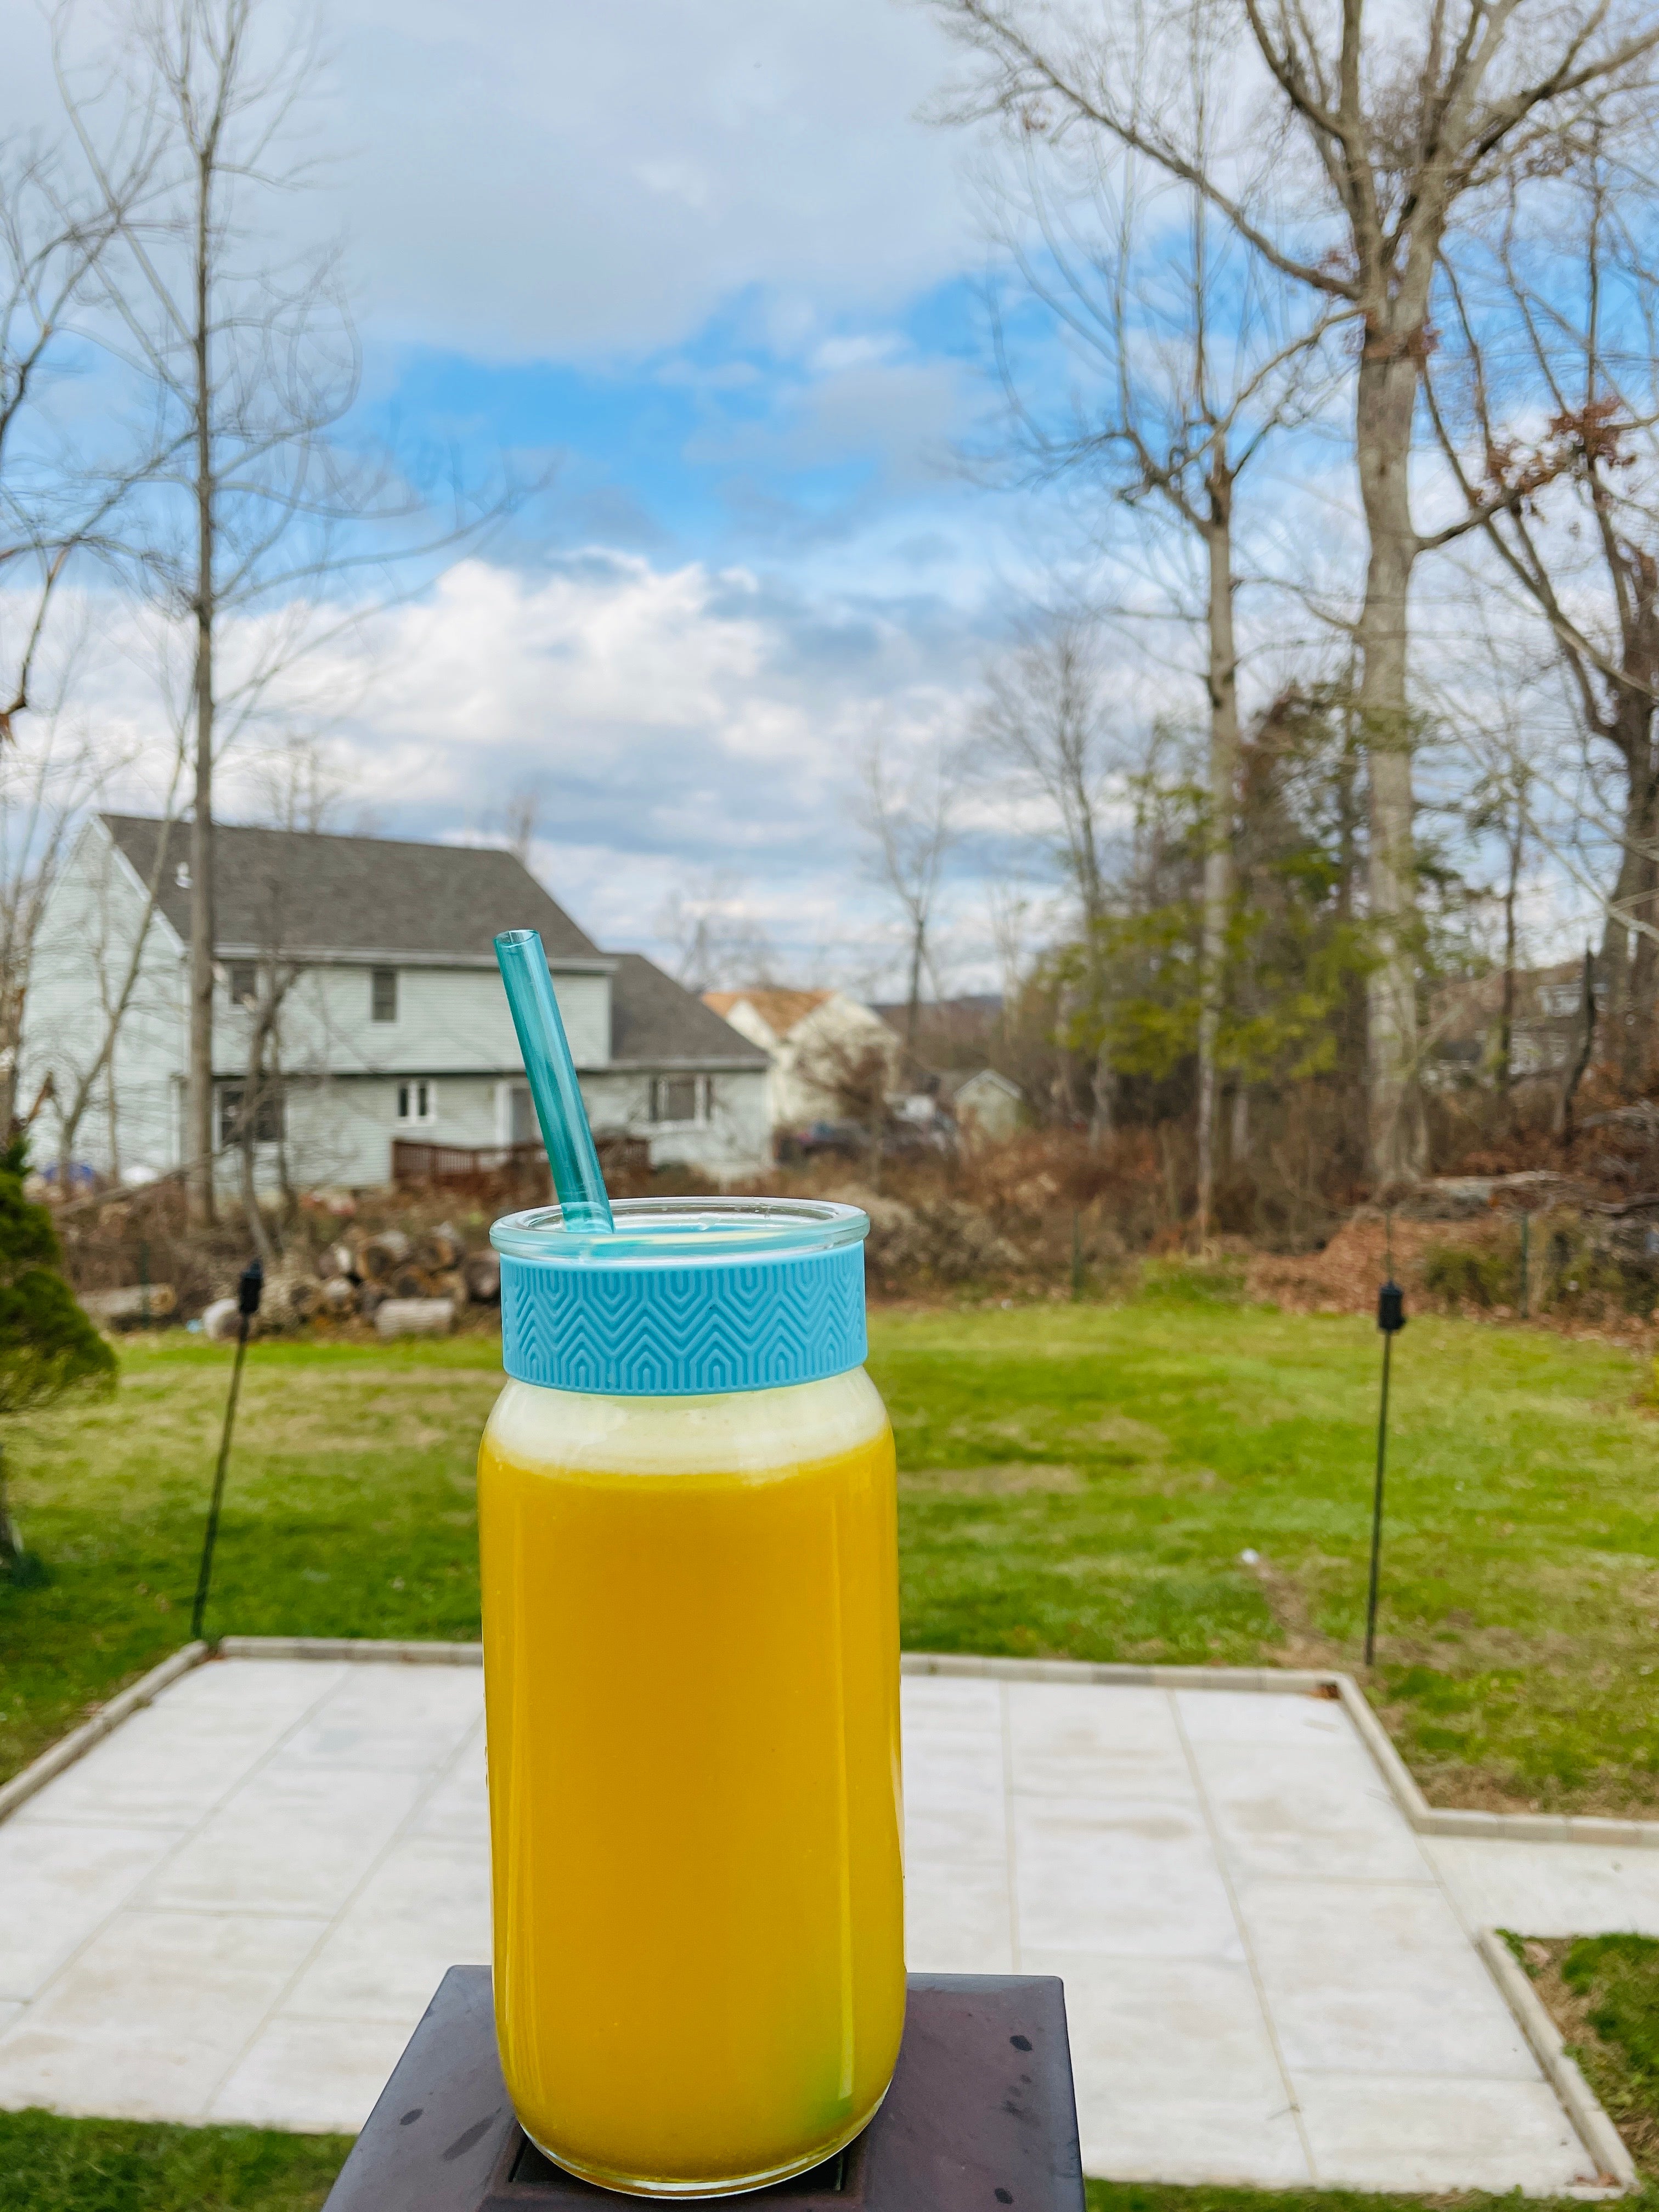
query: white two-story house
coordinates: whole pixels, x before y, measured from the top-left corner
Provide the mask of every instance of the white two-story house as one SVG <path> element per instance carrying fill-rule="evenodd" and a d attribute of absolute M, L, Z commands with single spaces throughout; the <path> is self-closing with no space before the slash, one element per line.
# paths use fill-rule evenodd
<path fill-rule="evenodd" d="M 274 1077 L 261 1097 L 259 1145 L 283 1148 L 295 1183 L 364 1188 L 388 1182 L 396 1138 L 480 1148 L 535 1139 L 536 1126 L 491 944 L 498 931 L 530 927 L 540 932 L 595 1134 L 631 1134 L 648 1143 L 653 1164 L 688 1164 L 724 1178 L 757 1170 L 769 1157 L 767 1054 L 641 955 L 602 952 L 509 852 L 371 838 L 221 826 L 215 832 L 215 1075 L 218 1142 L 233 1138 L 245 1091 L 253 1009 L 276 992 Z M 35 1154 L 44 1164 L 59 1152 L 52 1124 L 94 1064 L 125 994 L 108 1071 L 93 1086 L 70 1149 L 72 1159 L 122 1180 L 145 1180 L 183 1164 L 191 898 L 189 825 L 106 813 L 89 819 L 46 901 L 34 951 L 20 1048 L 24 1097 L 52 1078 Z"/>

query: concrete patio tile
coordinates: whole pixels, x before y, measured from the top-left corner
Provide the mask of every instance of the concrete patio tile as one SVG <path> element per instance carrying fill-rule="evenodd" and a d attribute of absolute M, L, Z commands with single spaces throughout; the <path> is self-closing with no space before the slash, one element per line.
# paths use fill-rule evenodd
<path fill-rule="evenodd" d="M 1252 2187 L 1306 2187 L 1312 2177 L 1294 2112 L 1285 2100 L 1271 2111 L 1205 2097 L 1196 2090 L 1152 2100 L 1116 2095 L 1109 2086 L 1103 2095 L 1079 2084 L 1079 2106 L 1081 2157 L 1085 2174 L 1102 2179 Z"/>
<path fill-rule="evenodd" d="M 914 1734 L 969 1732 L 1001 1735 L 1005 1683 L 994 1678 L 906 1675 L 901 1680 L 902 1717 L 907 1743 Z"/>
<path fill-rule="evenodd" d="M 4 1899 L 4 1932 L 0 1942 L 0 1999 L 31 1999 L 56 1970 L 125 1902 L 179 1841 L 184 1831 L 148 1827 L 120 1828 L 76 1824 L 60 1826 L 42 1821 L 26 1826 L 10 1822 L 0 1826 L 0 1898 Z"/>
<path fill-rule="evenodd" d="M 361 2131 L 433 1992 L 429 1991 L 406 2024 L 379 2020 L 348 2021 L 281 2015 L 264 2029 L 219 2090 L 204 2118 L 216 2123 L 252 2124 L 311 2133 Z"/>
<path fill-rule="evenodd" d="M 1172 1796 L 1195 1802 L 1194 1785 L 1170 1698 L 1164 1692 L 1132 1686 L 1114 1689 L 1104 1698 L 1095 1685 L 1011 1685 L 1008 1705 L 1013 1787 L 1023 1794 L 1077 1798 Z"/>
<path fill-rule="evenodd" d="M 337 1688 L 352 1670 L 348 1662 L 307 1662 L 303 1673 L 288 1660 L 208 1660 L 177 1679 L 166 1691 L 163 1710 L 204 1723 L 211 1717 L 216 1726 L 238 1726 L 257 1716 L 294 1722 Z"/>
<path fill-rule="evenodd" d="M 294 2014 L 317 2019 L 401 2022 L 410 2033 L 450 1964 L 489 1960 L 492 1954 L 489 1861 L 471 1846 L 423 1839 L 398 1842 L 377 1870 L 375 1879 L 353 1902 L 329 1933 L 280 2008 L 279 2018 Z"/>
<path fill-rule="evenodd" d="M 1383 2191 L 1522 2190 L 1537 2196 L 1595 2179 L 1591 2161 L 1553 2093 L 1542 2081 L 1443 2081 L 1425 2075 L 1391 2077 L 1377 2074 L 1292 2074 L 1319 2184 Z"/>
<path fill-rule="evenodd" d="M 1182 1689 L 1171 1693 L 1184 1731 L 1191 1744 L 1342 1744 L 1357 1746 L 1358 1741 L 1340 1702 L 1310 1694 L 1279 1692 L 1259 1692 Z"/>
<path fill-rule="evenodd" d="M 1249 1967 L 1243 1962 L 1104 1957 L 1073 1951 L 1039 1951 L 1027 1945 L 1021 1949 L 1021 1972 L 1059 1976 L 1064 1982 L 1072 2057 L 1079 2081 L 1110 2082 L 1113 2104 L 1125 2098 L 1168 2102 L 1207 2087 L 1222 2101 L 1269 2116 L 1288 2106 L 1290 2099 Z"/>
<path fill-rule="evenodd" d="M 293 1760 L 332 1768 L 406 1769 L 426 1771 L 446 1764 L 478 1721 L 483 1711 L 483 1676 L 481 1668 L 438 1666 L 356 1665 L 346 1668 L 342 1683 L 284 1745 L 284 1753 Z"/>
<path fill-rule="evenodd" d="M 1006 1859 L 1006 1801 L 1004 1789 L 1001 1740 L 965 1735 L 951 1738 L 927 1738 L 905 1746 L 904 1793 L 907 1851 L 921 1859 L 1002 1868 Z"/>
<path fill-rule="evenodd" d="M 1014 1971 L 1011 1907 L 1006 1866 L 983 1869 L 908 1859 L 905 1893 L 905 1942 L 907 1963 L 914 1972 L 1005 1973 Z"/>
<path fill-rule="evenodd" d="M 1193 1753 L 1229 1864 L 1237 1872 L 1273 1876 L 1433 1883 L 1434 1876 L 1415 1837 L 1361 1747 L 1352 1744 L 1304 1742 L 1291 1745 L 1217 1743 L 1194 1745 Z"/>
<path fill-rule="evenodd" d="M 1507 2006 L 1443 1895 L 1436 1889 L 1411 1886 L 1253 1881 L 1238 1885 L 1241 1908 L 1285 2063 L 1292 2070 L 1311 2068 L 1363 2073 L 1539 2080 L 1538 2069 Z"/>
<path fill-rule="evenodd" d="M 1016 1897 L 1019 1949 L 1085 1951 L 1128 1956 L 1236 1958 L 1243 1955 L 1237 1923 L 1207 1832 L 1197 1814 L 1164 1801 L 1063 1807 L 1051 1800 L 1016 1800 L 1014 1813 Z"/>
<path fill-rule="evenodd" d="M 450 1766 L 411 1815 L 406 1834 L 413 1837 L 471 1844 L 487 1853 L 489 1842 L 489 1811 L 483 1725 L 481 1719 L 471 1737 L 466 1740 Z"/>
<path fill-rule="evenodd" d="M 232 1711 L 209 1719 L 196 1709 L 173 1706 L 167 1695 L 126 1720 L 107 1740 L 26 1801 L 7 1824 L 75 1823 L 117 1826 L 150 1826 L 177 1829 L 194 1826 L 283 1741 L 322 1692 L 314 1698 L 269 1702 L 244 1715 Z M 196 1679 L 197 1669 L 172 1687 L 181 1691 Z"/>
<path fill-rule="evenodd" d="M 1632 1931 L 1659 1937 L 1659 1850 L 1595 1846 L 1425 1837 L 1421 1843 L 1472 1923 L 1507 1927 L 1544 1937 Z"/>
<path fill-rule="evenodd" d="M 141 1905 L 160 1908 L 335 1916 L 414 1805 L 426 1778 L 416 1771 L 332 1768 L 289 1759 L 286 1751 L 269 1762 L 178 1851 L 159 1869 L 138 1895 Z"/>
<path fill-rule="evenodd" d="M 131 1910 L 118 1913 L 0 2040 L 0 2106 L 13 2109 L 37 2103 L 65 2113 L 143 2118 L 200 2118 L 229 2065 L 264 2020 L 324 1929 L 320 1919 L 237 1917 Z"/>
<path fill-rule="evenodd" d="M 1565 2189 L 1588 2164 L 1431 1868 L 1439 1864 L 1476 1921 L 1564 1933 L 1659 1923 L 1659 1853 L 1410 1838 L 1339 1705 L 1284 1693 L 906 1676 L 908 1958 L 921 1971 L 1056 1972 L 1066 1982 L 1085 2166 L 1102 2177 L 1204 2185 Z M 488 1829 L 479 1670 L 288 1660 L 214 1663 L 185 1676 L 0 1827 L 0 1893 L 11 1910 L 0 1954 L 0 2107 L 44 2100 L 68 2111 L 349 2130 L 361 2124 L 447 1966 L 489 1956 Z"/>

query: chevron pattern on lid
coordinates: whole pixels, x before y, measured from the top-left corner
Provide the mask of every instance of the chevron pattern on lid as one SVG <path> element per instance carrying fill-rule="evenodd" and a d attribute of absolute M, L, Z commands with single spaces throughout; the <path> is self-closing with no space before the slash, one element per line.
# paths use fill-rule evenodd
<path fill-rule="evenodd" d="M 862 1244 L 735 1264 L 587 1267 L 536 1264 L 502 1255 L 501 1291 L 504 1367 L 516 1379 L 553 1388 L 616 1395 L 700 1395 L 758 1389 L 820 1379 L 861 1365 L 866 1353 Z"/>

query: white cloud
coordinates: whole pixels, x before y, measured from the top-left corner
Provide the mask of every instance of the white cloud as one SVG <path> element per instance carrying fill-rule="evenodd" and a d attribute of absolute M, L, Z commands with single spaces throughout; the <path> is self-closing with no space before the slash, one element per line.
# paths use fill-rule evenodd
<path fill-rule="evenodd" d="M 923 10 L 878 0 L 629 1 L 625 7 L 562 0 L 334 0 L 327 12 L 330 93 L 317 118 L 320 138 L 337 158 L 319 206 L 300 200 L 289 220 L 305 228 L 343 221 L 371 331 L 489 357 L 592 358 L 672 344 L 701 326 L 722 302 L 752 288 L 793 296 L 785 315 L 803 342 L 843 307 L 891 305 L 972 259 L 972 228 L 955 180 L 956 143 L 915 118 L 947 63 L 944 40 Z M 0 0 L 0 51 L 7 55 L 4 127 L 58 129 L 42 12 L 29 0 Z"/>

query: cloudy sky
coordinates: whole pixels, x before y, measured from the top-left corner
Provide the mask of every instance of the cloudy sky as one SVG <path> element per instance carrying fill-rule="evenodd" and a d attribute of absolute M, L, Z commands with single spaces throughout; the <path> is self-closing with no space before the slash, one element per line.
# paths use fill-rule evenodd
<path fill-rule="evenodd" d="M 887 0 L 631 0 L 624 9 L 563 0 L 330 0 L 326 64 L 309 122 L 331 161 L 319 187 L 284 204 L 279 219 L 295 244 L 338 232 L 365 356 L 360 424 L 484 464 L 500 453 L 553 481 L 506 532 L 331 651 L 343 677 L 331 743 L 356 812 L 397 836 L 489 836 L 517 793 L 538 799 L 537 865 L 556 894 L 606 942 L 659 947 L 664 900 L 720 882 L 799 968 L 865 962 L 880 917 L 862 883 L 848 803 L 860 752 L 877 733 L 901 750 L 960 724 L 989 650 L 1018 608 L 1043 537 L 1040 511 L 968 482 L 951 453 L 992 404 L 975 300 L 987 259 L 960 138 L 918 118 L 951 66 L 951 52 L 923 10 Z M 44 15 L 33 0 L 0 0 L 8 125 L 57 128 Z M 147 713 L 137 655 L 123 650 L 91 678 L 112 716 L 139 725 Z M 983 932 L 960 918 L 964 958 Z"/>

